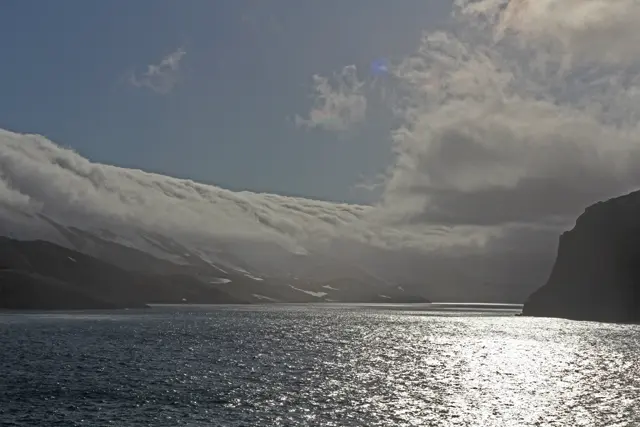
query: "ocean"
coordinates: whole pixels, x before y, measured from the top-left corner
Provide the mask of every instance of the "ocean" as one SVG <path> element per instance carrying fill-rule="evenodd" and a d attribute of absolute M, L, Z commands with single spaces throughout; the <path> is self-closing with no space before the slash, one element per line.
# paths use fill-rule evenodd
<path fill-rule="evenodd" d="M 323 306 L 267 305 L 257 306 L 159 307 L 138 311 L 0 314 L 0 426 L 489 426 L 640 426 L 640 326 L 518 317 L 510 310 L 419 310 L 411 306 L 339 305 Z"/>

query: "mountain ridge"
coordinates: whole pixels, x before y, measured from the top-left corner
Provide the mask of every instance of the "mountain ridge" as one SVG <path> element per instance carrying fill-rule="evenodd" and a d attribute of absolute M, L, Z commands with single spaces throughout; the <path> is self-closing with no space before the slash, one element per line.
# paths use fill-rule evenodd
<path fill-rule="evenodd" d="M 160 258 L 153 254 L 119 242 L 122 236 L 108 230 L 90 231 L 73 226 L 66 226 L 41 214 L 34 216 L 51 227 L 58 233 L 59 240 L 23 240 L 0 236 L 0 277 L 4 291 L 0 295 L 0 307 L 11 308 L 7 295 L 10 290 L 15 294 L 17 285 L 11 282 L 28 283 L 33 293 L 40 289 L 49 294 L 52 289 L 63 289 L 77 301 L 86 301 L 89 308 L 112 307 L 136 307 L 157 303 L 202 303 L 329 302 L 427 302 L 426 298 L 405 293 L 401 286 L 376 281 L 374 277 L 365 275 L 357 267 L 350 270 L 360 272 L 358 277 L 341 277 L 341 287 L 335 286 L 335 279 L 320 280 L 316 281 L 291 275 L 284 277 L 272 277 L 252 270 L 237 257 L 230 255 L 228 260 L 221 261 L 225 253 L 219 252 L 217 263 L 169 237 L 156 233 L 140 232 L 140 238 L 167 256 Z M 36 303 L 33 308 L 47 308 Z M 59 304 L 60 308 L 65 308 L 67 304 Z"/>

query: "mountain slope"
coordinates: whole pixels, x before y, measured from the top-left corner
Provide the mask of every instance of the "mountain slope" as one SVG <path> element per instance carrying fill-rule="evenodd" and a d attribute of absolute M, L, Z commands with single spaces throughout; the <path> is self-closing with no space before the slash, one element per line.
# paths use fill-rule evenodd
<path fill-rule="evenodd" d="M 99 298 L 80 288 L 56 279 L 21 270 L 0 270 L 0 308 L 20 310 L 26 309 L 37 310 L 45 310 L 56 309 L 61 310 L 84 309 L 110 309 L 124 307 L 130 305 L 122 305 Z"/>
<path fill-rule="evenodd" d="M 243 301 L 206 284 L 188 275 L 143 273 L 128 271 L 88 255 L 45 241 L 22 241 L 6 238 L 0 238 L 0 266 L 2 290 L 0 307 L 10 308 L 15 295 L 20 294 L 19 301 L 29 301 L 25 289 L 31 289 L 34 308 L 40 307 L 43 296 L 53 294 L 56 289 L 70 296 L 75 302 L 73 306 L 81 305 L 80 301 L 85 301 L 89 307 L 99 306 L 140 307 L 147 303 L 180 303 L 185 301 L 201 303 L 238 303 Z M 59 308 L 68 307 L 61 295 Z"/>
<path fill-rule="evenodd" d="M 254 269 L 252 263 L 242 259 L 240 255 L 213 247 L 202 249 L 190 248 L 167 236 L 138 230 L 136 235 L 121 235 L 103 229 L 90 231 L 72 226 L 66 226 L 44 215 L 24 215 L 33 222 L 34 230 L 45 225 L 55 234 L 45 233 L 52 241 L 21 241 L 5 238 L 0 245 L 0 269 L 12 269 L 53 279 L 82 290 L 90 289 L 90 294 L 102 301 L 126 306 L 147 303 L 188 303 L 343 302 L 426 302 L 425 298 L 405 293 L 402 288 L 371 275 L 356 266 L 345 264 L 333 271 L 341 263 L 315 255 L 280 254 L 275 256 L 295 257 L 292 271 L 302 276 L 282 272 L 280 276 L 270 276 Z M 270 251 L 271 256 L 283 249 L 260 242 L 261 251 Z M 146 250 L 130 246 L 131 242 L 136 242 Z"/>

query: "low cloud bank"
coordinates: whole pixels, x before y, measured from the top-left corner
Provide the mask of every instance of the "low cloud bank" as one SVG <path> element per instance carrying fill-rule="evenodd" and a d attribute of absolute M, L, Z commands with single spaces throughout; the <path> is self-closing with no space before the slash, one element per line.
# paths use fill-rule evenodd
<path fill-rule="evenodd" d="M 412 227 L 390 227 L 376 221 L 376 207 L 333 203 L 269 194 L 230 191 L 218 187 L 141 171 L 94 163 L 72 151 L 61 147 L 41 136 L 0 131 L 0 205 L 8 212 L 41 213 L 65 224 L 94 229 L 104 228 L 135 229 L 166 234 L 184 241 L 206 243 L 208 239 L 238 239 L 274 242 L 296 253 L 333 244 L 335 240 L 351 241 L 389 249 L 411 246 L 427 251 L 436 249 L 440 245 L 457 244 L 453 239 L 441 240 L 442 230 L 423 229 L 418 232 Z M 459 239 L 468 239 L 464 234 L 460 234 Z"/>

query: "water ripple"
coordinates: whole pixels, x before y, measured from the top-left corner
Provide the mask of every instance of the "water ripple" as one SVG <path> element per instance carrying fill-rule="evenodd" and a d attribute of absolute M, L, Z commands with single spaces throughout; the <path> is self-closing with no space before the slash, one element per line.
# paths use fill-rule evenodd
<path fill-rule="evenodd" d="M 367 309 L 278 308 L 258 307 L 250 309 L 155 309 L 149 314 L 121 313 L 46 315 L 0 315 L 0 376 L 0 424 L 8 426 L 54 425 L 75 426 L 115 425 L 194 426 L 426 426 L 627 426 L 640 425 L 640 327 L 558 320 L 457 314 L 435 314 Z"/>

